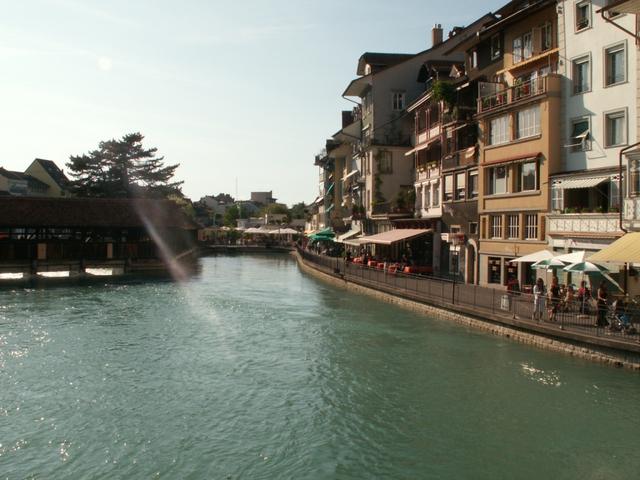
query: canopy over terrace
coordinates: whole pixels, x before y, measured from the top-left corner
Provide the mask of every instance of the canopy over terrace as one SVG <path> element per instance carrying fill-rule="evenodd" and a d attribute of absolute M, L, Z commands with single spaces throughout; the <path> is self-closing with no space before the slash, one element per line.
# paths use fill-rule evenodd
<path fill-rule="evenodd" d="M 360 244 L 367 244 L 386 245 L 388 246 L 398 242 L 412 239 L 425 234 L 432 233 L 433 229 L 396 229 L 385 232 L 369 236 L 362 237 L 354 241 Z"/>
<path fill-rule="evenodd" d="M 625 263 L 640 263 L 640 232 L 625 233 L 625 235 L 593 255 L 589 259 L 590 262 L 602 263 L 604 262 L 624 264 Z"/>

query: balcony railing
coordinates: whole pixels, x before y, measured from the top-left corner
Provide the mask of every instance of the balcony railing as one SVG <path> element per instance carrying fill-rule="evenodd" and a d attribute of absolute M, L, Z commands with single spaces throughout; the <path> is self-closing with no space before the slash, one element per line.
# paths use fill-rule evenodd
<path fill-rule="evenodd" d="M 576 214 L 555 213 L 547 215 L 549 222 L 549 234 L 570 234 L 574 233 L 579 234 L 609 234 L 619 232 L 619 213 L 600 213 L 586 214 L 584 213 Z"/>
<path fill-rule="evenodd" d="M 442 166 L 443 170 L 452 169 L 457 167 L 468 166 L 473 165 L 477 163 L 477 157 L 475 147 L 470 147 L 470 148 L 462 150 L 457 151 L 452 154 L 447 156 L 442 159 Z"/>
<path fill-rule="evenodd" d="M 523 83 L 518 84 L 495 93 L 478 99 L 478 113 L 484 113 L 495 110 L 522 100 L 544 94 L 548 91 L 548 76 L 544 76 L 533 79 Z"/>

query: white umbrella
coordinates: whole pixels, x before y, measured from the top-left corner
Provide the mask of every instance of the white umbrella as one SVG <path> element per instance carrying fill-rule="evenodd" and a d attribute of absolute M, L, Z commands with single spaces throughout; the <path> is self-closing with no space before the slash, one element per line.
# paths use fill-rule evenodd
<path fill-rule="evenodd" d="M 547 260 L 553 258 L 553 253 L 548 250 L 540 250 L 540 251 L 533 253 L 511 260 L 511 263 L 533 263 L 538 262 L 542 260 Z"/>
<path fill-rule="evenodd" d="M 584 262 L 586 257 L 586 253 L 583 249 L 583 251 L 578 251 L 567 254 L 559 255 L 553 258 L 556 260 L 558 260 L 567 264 L 574 264 Z"/>

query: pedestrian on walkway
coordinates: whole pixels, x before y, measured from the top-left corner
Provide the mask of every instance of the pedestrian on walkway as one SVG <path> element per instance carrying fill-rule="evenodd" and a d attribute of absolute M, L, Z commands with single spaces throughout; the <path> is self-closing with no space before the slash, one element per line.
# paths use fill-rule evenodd
<path fill-rule="evenodd" d="M 602 281 L 597 292 L 597 321 L 596 326 L 600 327 L 604 327 L 610 325 L 606 318 L 607 314 L 608 304 L 608 294 L 605 282 Z"/>
<path fill-rule="evenodd" d="M 545 308 L 545 301 L 546 291 L 543 280 L 542 278 L 538 278 L 535 285 L 533 289 L 534 301 L 534 306 L 533 319 L 537 321 L 543 320 L 542 319 Z"/>

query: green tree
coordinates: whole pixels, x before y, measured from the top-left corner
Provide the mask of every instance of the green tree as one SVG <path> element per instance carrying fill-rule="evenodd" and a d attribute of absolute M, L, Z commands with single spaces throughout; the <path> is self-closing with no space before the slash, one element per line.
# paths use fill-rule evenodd
<path fill-rule="evenodd" d="M 307 208 L 304 202 L 299 202 L 299 203 L 292 205 L 292 206 L 289 210 L 289 214 L 290 218 L 295 219 L 302 219 L 306 218 L 306 210 Z"/>
<path fill-rule="evenodd" d="M 72 187 L 75 194 L 79 196 L 104 197 L 160 197 L 165 198 L 171 195 L 181 195 L 180 188 L 183 182 L 171 181 L 179 164 L 164 166 L 164 157 L 156 157 L 157 148 L 145 148 L 141 145 L 144 138 L 141 133 L 130 133 L 117 140 L 115 139 L 100 142 L 97 149 L 86 154 L 71 157 L 67 165 L 73 178 Z"/>
<path fill-rule="evenodd" d="M 239 217 L 239 211 L 237 205 L 233 205 L 233 206 L 227 209 L 224 215 L 224 225 L 228 227 L 234 228 L 237 226 L 237 222 L 236 222 Z"/>
<path fill-rule="evenodd" d="M 263 207 L 260 211 L 260 216 L 275 214 L 282 214 L 287 215 L 287 221 L 290 220 L 290 216 L 288 208 L 284 205 L 278 204 L 270 204 Z"/>

